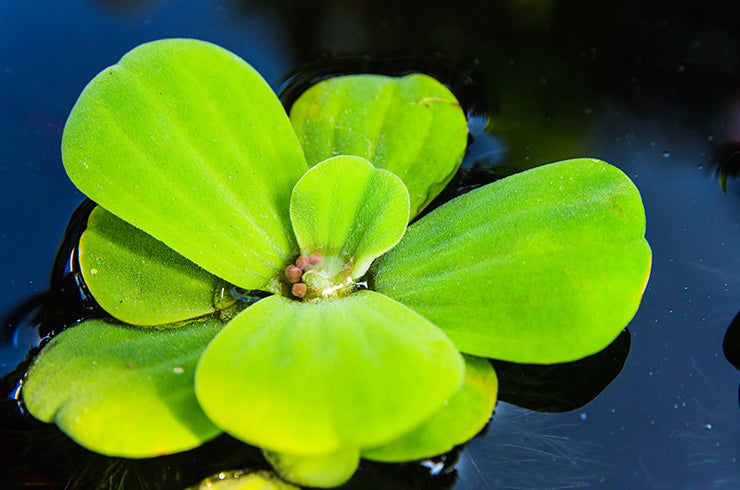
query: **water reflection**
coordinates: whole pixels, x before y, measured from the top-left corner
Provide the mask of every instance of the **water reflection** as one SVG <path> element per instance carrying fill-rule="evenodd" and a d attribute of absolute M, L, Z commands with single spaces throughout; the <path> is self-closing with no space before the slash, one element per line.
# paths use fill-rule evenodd
<path fill-rule="evenodd" d="M 531 410 L 543 412 L 567 412 L 584 406 L 598 396 L 620 373 L 629 354 L 631 339 L 630 331 L 625 330 L 607 347 L 598 353 L 578 361 L 551 365 L 519 364 L 495 360 L 491 361 L 499 378 L 499 400 Z"/>
<path fill-rule="evenodd" d="M 0 402 L 0 454 L 4 469 L 13 471 L 3 477 L 3 484 L 14 487 L 61 488 L 72 490 L 145 488 L 150 489 L 182 489 L 196 484 L 211 475 L 230 470 L 271 470 L 259 449 L 224 435 L 194 450 L 172 455 L 140 460 L 108 457 L 83 449 L 53 425 L 40 422 L 27 415 L 20 414 L 13 400 L 5 399 Z M 372 490 L 387 488 L 397 490 L 416 489 L 443 490 L 452 488 L 458 478 L 454 468 L 458 455 L 457 450 L 425 463 L 389 464 L 362 462 L 359 472 L 341 488 L 356 490 Z"/>
<path fill-rule="evenodd" d="M 321 59 L 298 67 L 290 71 L 283 79 L 279 96 L 287 111 L 299 96 L 313 85 L 327 78 L 351 74 L 371 73 L 392 76 L 401 76 L 412 73 L 423 73 L 433 77 L 449 87 L 462 106 L 466 114 L 479 116 L 487 114 L 495 105 L 488 90 L 478 83 L 478 61 L 472 61 L 465 64 L 457 63 L 439 54 L 427 56 L 409 55 L 362 56 L 350 55 Z"/>
<path fill-rule="evenodd" d="M 723 351 L 726 358 L 736 369 L 740 370 L 740 313 L 739 311 L 728 328 L 723 341 Z M 738 402 L 740 405 L 740 389 L 739 387 L 738 396 Z"/>

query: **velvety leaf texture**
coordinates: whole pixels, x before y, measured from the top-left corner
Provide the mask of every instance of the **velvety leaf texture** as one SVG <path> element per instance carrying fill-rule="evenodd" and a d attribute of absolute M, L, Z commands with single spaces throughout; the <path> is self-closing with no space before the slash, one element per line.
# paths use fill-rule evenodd
<path fill-rule="evenodd" d="M 467 144 L 467 125 L 465 116 L 457 100 L 449 90 L 431 77 L 420 73 L 397 78 L 377 75 L 353 75 L 333 78 L 320 82 L 306 91 L 292 106 L 290 118 L 306 155 L 309 165 L 314 165 L 328 158 L 339 155 L 355 155 L 365 158 L 378 168 L 387 169 L 400 177 L 409 190 L 411 204 L 411 218 L 417 215 L 442 189 L 452 177 L 459 166 Z"/>
<path fill-rule="evenodd" d="M 375 281 L 376 289 L 408 306 L 442 328 L 460 350 L 474 355 L 524 363 L 550 363 L 571 361 L 598 352 L 616 338 L 636 312 L 650 272 L 651 252 L 645 238 L 645 215 L 639 193 L 630 180 L 618 169 L 599 160 L 579 159 L 543 166 L 500 180 L 452 200 L 410 226 L 401 242 L 379 260 Z"/>
<path fill-rule="evenodd" d="M 260 75 L 236 55 L 209 43 L 186 39 L 169 39 L 143 44 L 125 55 L 119 63 L 103 71 L 91 81 L 80 96 L 65 126 L 62 143 L 62 157 L 69 177 L 82 192 L 109 211 L 156 238 L 211 273 L 245 289 L 259 289 L 280 270 L 296 247 L 288 217 L 290 190 L 307 168 L 301 149 L 282 106 Z"/>
<path fill-rule="evenodd" d="M 228 293 L 229 285 L 186 259 L 162 243 L 111 214 L 100 207 L 96 207 L 89 216 L 88 225 L 79 242 L 79 260 L 81 273 L 88 289 L 98 303 L 113 317 L 133 325 L 158 325 L 186 320 L 205 315 L 236 302 Z"/>
<path fill-rule="evenodd" d="M 311 487 L 320 487 L 325 488 L 340 486 L 351 478 L 359 465 L 360 454 L 357 448 L 344 448 L 325 456 L 315 457 L 296 456 L 265 451 L 264 454 L 277 473 L 287 480 L 299 484 Z"/>
<path fill-rule="evenodd" d="M 421 425 L 390 444 L 364 451 L 361 456 L 366 459 L 383 462 L 402 462 L 426 458 L 442 454 L 452 450 L 454 446 L 464 443 L 481 431 L 489 421 L 496 402 L 498 385 L 496 374 L 488 360 L 465 355 L 466 365 L 465 380 L 463 385 L 441 409 Z"/>
<path fill-rule="evenodd" d="M 22 392 L 23 400 L 30 413 L 42 421 L 56 423 L 60 429 L 85 448 L 105 455 L 135 458 L 152 457 L 187 450 L 198 446 L 221 433 L 202 412 L 195 398 L 193 381 L 196 364 L 206 346 L 223 325 L 219 320 L 195 321 L 188 325 L 162 330 L 135 328 L 101 320 L 89 320 L 64 331 L 52 339 L 34 362 L 24 382 Z"/>
<path fill-rule="evenodd" d="M 439 329 L 401 304 L 372 291 L 360 291 L 346 298 L 312 303 L 295 302 L 276 295 L 262 300 L 241 313 L 216 337 L 202 357 L 196 373 L 196 393 L 201 406 L 214 423 L 233 436 L 271 451 L 302 456 L 324 456 L 344 448 L 376 447 L 396 439 L 431 416 L 462 384 L 464 372 L 463 358 Z"/>
<path fill-rule="evenodd" d="M 401 180 L 389 171 L 374 168 L 366 159 L 350 156 L 338 156 L 325 161 L 310 169 L 297 183 L 292 194 L 290 214 L 300 249 L 305 255 L 317 251 L 327 254 L 351 257 L 353 261 L 352 276 L 357 279 L 366 272 L 372 260 L 389 249 L 401 239 L 409 220 L 409 199 L 407 190 Z"/>

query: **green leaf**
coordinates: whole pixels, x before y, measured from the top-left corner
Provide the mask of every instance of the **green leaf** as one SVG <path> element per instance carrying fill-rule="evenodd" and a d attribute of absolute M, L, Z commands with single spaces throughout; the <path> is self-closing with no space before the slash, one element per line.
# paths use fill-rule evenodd
<path fill-rule="evenodd" d="M 271 472 L 262 470 L 258 471 L 237 471 L 219 472 L 218 474 L 205 479 L 199 484 L 188 488 L 187 490 L 300 490 L 299 488 L 284 481 Z"/>
<path fill-rule="evenodd" d="M 115 215 L 156 238 L 211 273 L 245 289 L 259 289 L 280 270 L 296 248 L 289 221 L 288 209 L 291 189 L 307 168 L 302 152 L 285 113 L 274 93 L 256 71 L 235 55 L 210 43 L 186 39 L 171 39 L 148 43 L 137 47 L 93 79 L 80 96 L 65 126 L 62 143 L 62 156 L 69 177 L 82 192 Z"/>
<path fill-rule="evenodd" d="M 651 251 L 645 239 L 645 215 L 638 190 L 620 170 L 598 160 L 576 159 L 539 167 L 487 185 L 449 202 L 410 226 L 401 242 L 379 260 L 375 282 L 376 290 L 396 299 L 427 318 L 444 331 L 461 351 L 479 356 L 524 363 L 555 363 L 579 359 L 604 349 L 623 329 L 637 310 L 651 267 Z"/>
<path fill-rule="evenodd" d="M 79 241 L 79 258 L 80 270 L 87 288 L 101 307 L 118 320 L 136 325 L 158 325 L 191 319 L 211 313 L 217 309 L 226 307 L 236 302 L 228 293 L 229 285 L 186 259 L 162 243 L 97 206 L 90 214 L 87 227 Z"/>
<path fill-rule="evenodd" d="M 310 169 L 298 182 L 293 190 L 290 207 L 290 216 L 301 252 L 307 255 L 317 251 L 325 255 L 352 258 L 351 276 L 356 279 L 365 273 L 373 260 L 394 246 L 402 237 L 409 219 L 409 195 L 402 181 L 389 171 L 376 169 L 365 159 L 352 156 L 339 156 L 327 160 Z"/>
<path fill-rule="evenodd" d="M 488 360 L 465 355 L 466 367 L 464 384 L 442 408 L 420 426 L 387 445 L 363 451 L 362 458 L 383 462 L 403 462 L 431 457 L 445 453 L 471 439 L 482 430 L 489 421 L 496 402 L 498 385 L 496 374 Z"/>
<path fill-rule="evenodd" d="M 89 320 L 64 331 L 52 339 L 44 348 L 32 365 L 23 384 L 22 394 L 24 403 L 31 414 L 42 421 L 56 423 L 60 429 L 85 448 L 105 455 L 135 458 L 152 457 L 192 449 L 221 433 L 203 413 L 196 400 L 193 388 L 195 366 L 205 347 L 222 326 L 221 321 L 212 320 L 194 321 L 184 327 L 161 330 L 136 328 L 99 320 Z"/>
<path fill-rule="evenodd" d="M 321 82 L 307 90 L 292 106 L 290 114 L 291 121 L 302 145 L 309 165 L 314 165 L 328 158 L 339 155 L 356 155 L 367 159 L 377 167 L 391 171 L 400 177 L 409 190 L 411 202 L 411 218 L 417 215 L 446 185 L 459 167 L 467 144 L 467 125 L 465 116 L 457 100 L 449 90 L 431 77 L 419 73 L 399 78 L 375 75 L 355 75 L 332 78 Z"/>
<path fill-rule="evenodd" d="M 423 318 L 395 301 L 371 291 L 360 291 L 345 298 L 312 303 L 296 302 L 276 295 L 263 299 L 234 318 L 214 340 L 201 358 L 196 374 L 196 394 L 203 409 L 214 423 L 230 434 L 246 442 L 275 452 L 308 456 L 324 456 L 341 449 L 375 447 L 396 439 L 431 416 L 460 387 L 464 373 L 464 364 L 461 356 L 440 330 Z"/>
<path fill-rule="evenodd" d="M 348 481 L 354 474 L 359 464 L 359 451 L 355 449 L 342 449 L 328 455 L 315 457 L 297 456 L 264 451 L 265 458 L 273 465 L 276 472 L 283 478 L 294 483 L 306 486 L 327 488 L 339 486 Z"/>

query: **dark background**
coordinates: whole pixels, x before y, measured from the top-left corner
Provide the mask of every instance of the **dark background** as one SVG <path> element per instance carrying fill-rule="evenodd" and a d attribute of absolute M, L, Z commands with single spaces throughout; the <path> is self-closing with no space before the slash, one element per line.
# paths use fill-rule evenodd
<path fill-rule="evenodd" d="M 417 70 L 430 72 L 451 86 L 474 116 L 471 126 L 475 139 L 465 165 L 491 176 L 571 157 L 588 156 L 604 159 L 624 170 L 641 190 L 647 214 L 647 236 L 654 253 L 653 271 L 640 310 L 630 326 L 631 348 L 622 373 L 598 398 L 577 410 L 560 414 L 538 413 L 500 402 L 487 434 L 470 442 L 458 458 L 456 489 L 519 488 L 740 488 L 740 409 L 737 404 L 740 375 L 730 362 L 740 349 L 735 335 L 723 351 L 723 341 L 740 303 L 740 185 L 732 178 L 740 163 L 740 9 L 738 2 L 570 2 L 513 0 L 480 4 L 343 1 L 63 1 L 0 2 L 0 312 L 7 312 L 24 299 L 46 288 L 54 253 L 70 215 L 83 197 L 65 177 L 59 154 L 62 125 L 81 90 L 92 77 L 139 43 L 165 37 L 194 37 L 217 43 L 245 58 L 279 91 L 283 76 L 299 67 L 298 86 L 312 75 L 357 71 L 396 73 Z M 27 329 L 0 347 L 1 374 L 11 371 L 35 339 Z M 727 193 L 721 189 L 719 174 L 728 176 Z M 487 135 L 482 132 L 486 114 L 489 118 Z M 0 466 L 12 460 L 0 454 Z"/>

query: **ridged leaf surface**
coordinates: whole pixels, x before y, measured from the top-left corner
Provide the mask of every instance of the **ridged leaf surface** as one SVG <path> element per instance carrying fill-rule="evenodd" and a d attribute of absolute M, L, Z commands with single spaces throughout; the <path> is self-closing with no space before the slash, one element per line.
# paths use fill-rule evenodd
<path fill-rule="evenodd" d="M 421 74 L 414 74 L 402 77 L 391 77 L 376 75 L 352 75 L 332 78 L 321 82 L 308 89 L 292 106 L 290 118 L 303 147 L 309 165 L 314 165 L 328 158 L 339 155 L 357 155 L 369 160 L 374 166 L 388 170 L 398 175 L 407 187 L 410 195 L 412 219 L 438 194 L 458 169 L 467 144 L 467 121 L 459 103 L 449 90 L 431 77 Z"/>
<path fill-rule="evenodd" d="M 62 143 L 62 157 L 69 177 L 82 192 L 109 211 L 156 238 L 216 276 L 245 289 L 259 289 L 282 268 L 295 247 L 288 214 L 290 191 L 307 167 L 297 140 L 280 102 L 259 74 L 236 55 L 209 43 L 186 39 L 168 39 L 140 45 L 93 79 L 80 96 L 65 126 Z"/>
<path fill-rule="evenodd" d="M 604 349 L 624 328 L 636 312 L 649 275 L 652 255 L 645 237 L 645 215 L 638 189 L 619 169 L 599 160 L 579 159 L 542 166 L 493 183 L 452 200 L 410 226 L 401 242 L 379 259 L 375 283 L 376 289 L 413 309 L 443 329 L 461 351 L 478 356 L 525 363 L 555 363 L 579 359 Z"/>
<path fill-rule="evenodd" d="M 79 256 L 80 270 L 87 288 L 101 307 L 116 319 L 135 325 L 158 325 L 182 321 L 205 315 L 236 302 L 228 293 L 229 285 L 206 271 L 147 234 L 125 222 L 98 206 L 90 214 L 87 227 L 79 241 Z"/>
<path fill-rule="evenodd" d="M 187 450 L 198 446 L 220 433 L 199 407 L 194 394 L 193 381 L 196 363 L 206 346 L 223 325 L 219 320 L 195 321 L 188 325 L 160 330 L 135 328 L 101 320 L 88 320 L 57 335 L 44 348 L 32 365 L 24 382 L 22 393 L 24 403 L 31 414 L 42 421 L 56 423 L 60 429 L 85 448 L 105 455 L 138 458 L 152 457 Z"/>
<path fill-rule="evenodd" d="M 461 355 L 439 329 L 401 304 L 372 291 L 360 291 L 345 298 L 309 303 L 295 302 L 276 295 L 263 299 L 234 318 L 214 340 L 203 355 L 196 372 L 196 393 L 201 406 L 212 421 L 232 436 L 274 452 L 307 456 L 324 456 L 344 448 L 376 447 L 396 439 L 431 416 L 463 384 L 464 364 Z"/>

